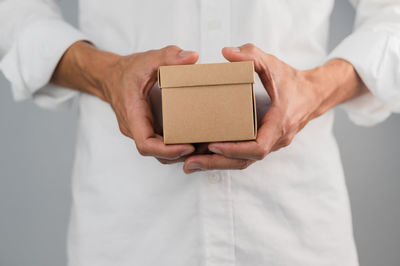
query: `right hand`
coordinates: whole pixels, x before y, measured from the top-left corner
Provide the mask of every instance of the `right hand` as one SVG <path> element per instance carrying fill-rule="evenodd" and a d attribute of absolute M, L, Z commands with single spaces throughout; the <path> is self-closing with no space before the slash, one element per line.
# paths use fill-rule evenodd
<path fill-rule="evenodd" d="M 198 54 L 193 51 L 185 51 L 176 46 L 168 46 L 159 50 L 154 50 L 123 56 L 119 56 L 99 50 L 91 45 L 83 42 L 78 42 L 69 48 L 60 62 L 52 78 L 52 82 L 61 85 L 93 94 L 110 103 L 116 115 L 120 130 L 125 136 L 133 139 L 140 154 L 144 156 L 153 156 L 163 163 L 172 163 L 180 161 L 184 161 L 185 157 L 195 151 L 195 147 L 190 144 L 184 144 L 164 145 L 162 137 L 154 131 L 155 125 L 149 99 L 149 93 L 157 80 L 157 71 L 159 66 L 166 65 L 193 64 L 198 60 Z M 72 74 L 76 67 L 76 75 Z M 83 69 L 86 73 L 81 73 Z M 70 62 L 75 60 L 79 62 Z"/>
<path fill-rule="evenodd" d="M 157 80 L 157 71 L 159 66 L 166 65 L 191 64 L 195 63 L 198 58 L 198 53 L 190 51 L 184 51 L 176 46 L 168 46 L 159 50 L 153 50 L 141 53 L 137 53 L 121 57 L 119 61 L 109 70 L 109 75 L 104 79 L 103 88 L 105 100 L 110 103 L 115 112 L 119 125 L 120 130 L 124 135 L 133 139 L 140 154 L 146 156 L 153 156 L 163 163 L 171 163 L 182 160 L 186 156 L 194 152 L 195 148 L 191 144 L 165 145 L 161 136 L 154 131 L 154 119 L 149 101 L 149 93 Z"/>

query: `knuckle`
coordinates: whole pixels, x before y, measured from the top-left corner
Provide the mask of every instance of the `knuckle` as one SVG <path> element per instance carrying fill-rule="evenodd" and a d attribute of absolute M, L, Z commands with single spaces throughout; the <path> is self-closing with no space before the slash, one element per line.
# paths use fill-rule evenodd
<path fill-rule="evenodd" d="M 258 153 L 257 155 L 256 153 L 255 159 L 258 160 L 263 160 L 264 159 L 264 155 L 262 153 Z"/>
<path fill-rule="evenodd" d="M 168 160 L 158 158 L 157 159 L 161 164 L 166 165 L 170 163 L 167 161 Z"/>
<path fill-rule="evenodd" d="M 262 160 L 267 156 L 268 152 L 268 150 L 266 146 L 261 146 L 256 154 L 256 159 L 258 160 Z"/>
<path fill-rule="evenodd" d="M 280 141 L 280 146 L 283 147 L 285 147 L 291 144 L 293 139 L 294 139 L 295 134 L 290 134 L 286 136 Z"/>
<path fill-rule="evenodd" d="M 280 134 L 281 136 L 285 136 L 289 130 L 289 128 L 286 124 L 285 126 L 282 126 L 280 130 Z"/>
<path fill-rule="evenodd" d="M 244 46 L 248 54 L 252 60 L 253 60 L 256 67 L 260 72 L 267 73 L 268 71 L 268 69 L 267 60 L 265 60 L 265 56 L 266 54 L 254 44 L 252 43 L 248 43 L 244 45 Z"/>
<path fill-rule="evenodd" d="M 247 168 L 250 164 L 250 161 L 248 160 L 241 160 L 239 166 L 238 170 L 239 168 L 239 170 L 243 170 Z"/>
<path fill-rule="evenodd" d="M 180 48 L 176 45 L 168 45 L 163 48 L 166 50 L 180 50 Z"/>
<path fill-rule="evenodd" d="M 125 129 L 120 127 L 120 131 L 124 136 L 129 137 L 130 137 L 130 136 L 129 132 Z"/>
<path fill-rule="evenodd" d="M 256 45 L 255 45 L 252 43 L 249 43 L 245 44 L 246 47 L 249 51 L 251 53 L 255 52 L 257 49 Z"/>
<path fill-rule="evenodd" d="M 181 49 L 178 46 L 174 45 L 167 45 L 169 46 L 165 46 L 162 50 L 161 48 L 162 56 L 166 57 L 172 53 L 175 52 L 179 51 Z"/>
<path fill-rule="evenodd" d="M 168 50 L 170 49 L 167 47 L 166 47 L 162 49 L 161 48 L 160 53 L 161 57 L 164 58 L 168 56 L 169 52 Z"/>
<path fill-rule="evenodd" d="M 136 146 L 138 151 L 140 155 L 144 156 L 148 156 L 149 154 L 147 147 L 144 143 L 136 143 Z"/>
<path fill-rule="evenodd" d="M 293 117 L 288 117 L 285 124 L 283 127 L 284 134 L 282 135 L 286 135 L 289 134 L 294 131 L 297 127 L 297 119 Z"/>
<path fill-rule="evenodd" d="M 281 142 L 282 147 L 284 147 L 288 146 L 291 142 L 290 138 L 284 138 Z"/>
<path fill-rule="evenodd" d="M 288 122 L 288 123 L 286 127 L 287 133 L 289 133 L 293 131 L 295 127 L 295 120 L 294 122 L 291 118 Z"/>
<path fill-rule="evenodd" d="M 166 65 L 170 64 L 173 57 L 175 55 L 181 50 L 178 46 L 174 45 L 169 45 L 159 50 L 160 56 L 160 62 L 162 65 Z"/>
<path fill-rule="evenodd" d="M 280 133 L 282 137 L 286 137 L 292 130 L 293 126 L 291 121 L 289 119 L 285 124 L 281 126 Z"/>

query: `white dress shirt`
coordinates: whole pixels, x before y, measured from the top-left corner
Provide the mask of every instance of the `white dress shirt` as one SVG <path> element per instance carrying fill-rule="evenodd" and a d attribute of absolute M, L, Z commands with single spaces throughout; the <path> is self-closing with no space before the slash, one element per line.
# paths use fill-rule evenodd
<path fill-rule="evenodd" d="M 356 29 L 329 56 L 326 51 L 330 15 L 334 0 L 251 0 L 117 0 L 111 1 L 79 0 L 79 31 L 63 21 L 55 1 L 48 0 L 0 0 L 0 68 L 10 83 L 16 100 L 31 98 L 43 107 L 54 108 L 68 107 L 74 98 L 79 98 L 79 113 L 75 164 L 73 172 L 73 198 L 68 243 L 69 266 L 186 266 L 191 265 L 214 266 L 356 266 L 358 262 L 353 237 L 349 204 L 339 153 L 332 131 L 334 115 L 332 111 L 310 122 L 295 138 L 291 145 L 267 156 L 264 160 L 255 163 L 245 170 L 198 172 L 188 176 L 183 173 L 182 164 L 162 165 L 153 158 L 139 155 L 132 140 L 123 136 L 119 131 L 115 115 L 108 104 L 93 96 L 49 84 L 49 80 L 58 61 L 67 48 L 76 40 L 89 40 L 101 49 L 121 54 L 128 54 L 175 44 L 185 49 L 199 51 L 201 63 L 224 62 L 220 49 L 225 46 L 237 46 L 250 42 L 299 69 L 313 68 L 332 58 L 344 58 L 353 64 L 372 93 L 342 104 L 356 124 L 372 125 L 385 119 L 389 114 L 400 110 L 400 0 L 356 0 L 352 2 L 357 9 Z M 261 118 L 270 103 L 267 93 L 257 80 L 256 87 L 258 114 Z"/>

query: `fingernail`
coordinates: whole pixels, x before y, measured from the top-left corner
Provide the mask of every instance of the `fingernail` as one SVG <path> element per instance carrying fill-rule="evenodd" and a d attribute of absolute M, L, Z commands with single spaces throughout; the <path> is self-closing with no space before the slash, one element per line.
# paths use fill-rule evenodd
<path fill-rule="evenodd" d="M 184 50 L 180 51 L 178 55 L 182 57 L 185 57 L 192 53 L 192 51 L 189 51 Z"/>
<path fill-rule="evenodd" d="M 196 171 L 201 170 L 201 167 L 199 163 L 193 163 L 189 164 L 187 168 L 192 171 Z"/>
<path fill-rule="evenodd" d="M 186 150 L 180 153 L 180 157 L 186 156 L 187 155 L 193 152 L 191 151 L 193 150 Z"/>
<path fill-rule="evenodd" d="M 239 53 L 241 51 L 239 47 L 230 47 L 230 48 L 232 52 Z"/>
<path fill-rule="evenodd" d="M 222 154 L 222 151 L 218 148 L 214 146 L 213 146 L 209 147 L 209 149 L 210 151 L 215 153 L 218 154 Z"/>

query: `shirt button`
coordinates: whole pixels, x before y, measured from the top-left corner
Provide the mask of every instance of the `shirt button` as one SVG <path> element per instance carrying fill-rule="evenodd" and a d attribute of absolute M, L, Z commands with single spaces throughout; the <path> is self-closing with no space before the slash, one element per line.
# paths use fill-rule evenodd
<path fill-rule="evenodd" d="M 213 173 L 209 175 L 208 178 L 209 183 L 215 184 L 220 182 L 221 178 L 218 174 L 214 173 Z"/>

